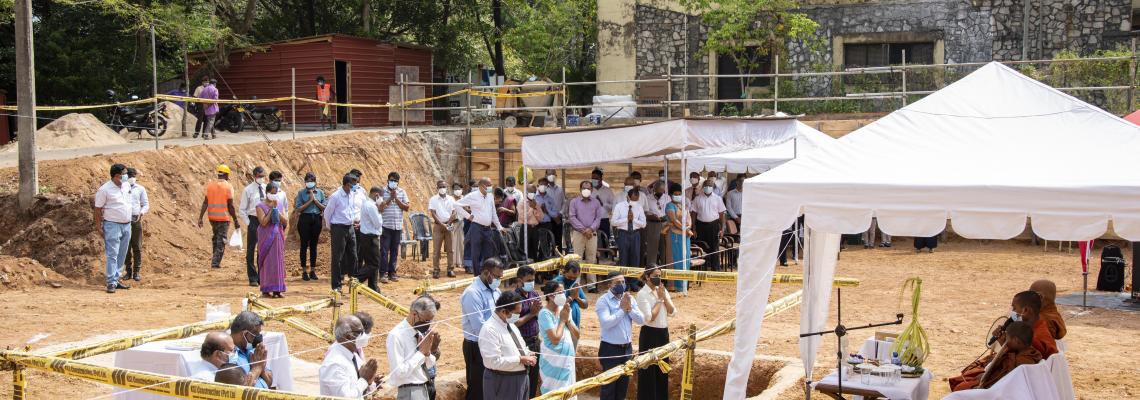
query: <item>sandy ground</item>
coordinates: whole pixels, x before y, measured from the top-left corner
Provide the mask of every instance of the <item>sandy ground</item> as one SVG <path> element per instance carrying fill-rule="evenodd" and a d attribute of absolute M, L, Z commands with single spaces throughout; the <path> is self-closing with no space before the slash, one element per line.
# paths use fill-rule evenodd
<path fill-rule="evenodd" d="M 904 279 L 915 275 L 924 279 L 920 320 L 928 333 L 933 351 L 926 365 L 936 374 L 930 398 L 939 398 L 947 393 L 945 380 L 980 353 L 990 321 L 1008 312 L 1009 297 L 1039 277 L 1055 279 L 1062 293 L 1080 290 L 1081 279 L 1076 255 L 1017 242 L 991 242 L 952 240 L 933 254 L 913 254 L 906 239 L 898 239 L 894 249 L 856 250 L 842 252 L 838 275 L 862 279 L 862 286 L 844 290 L 844 320 L 849 325 L 888 320 L 900 310 L 899 287 Z M 237 310 L 241 298 L 250 288 L 244 285 L 241 254 L 229 251 L 220 271 L 191 265 L 160 275 L 144 273 L 144 280 L 134 288 L 109 296 L 93 286 L 69 283 L 61 289 L 38 285 L 0 293 L 0 346 L 21 347 L 33 336 L 49 334 L 33 348 L 74 341 L 95 335 L 170 326 L 201 320 L 206 303 L 228 303 Z M 1129 397 L 1140 391 L 1140 384 L 1132 378 L 1140 369 L 1134 365 L 1131 349 L 1140 345 L 1139 326 L 1135 313 L 1094 309 L 1078 313 L 1079 309 L 1061 306 L 1069 326 L 1069 360 L 1079 398 L 1098 399 Z M 672 326 L 709 326 L 732 317 L 735 287 L 730 284 L 704 284 L 686 297 L 676 296 L 679 312 L 671 321 Z M 37 372 L 30 373 L 29 398 L 90 398 L 110 393 L 106 387 Z M 765 321 L 760 348 L 761 353 L 797 357 L 798 307 Z M 457 291 L 438 295 L 444 307 L 437 321 L 445 322 L 441 373 L 462 370 Z M 411 291 L 423 278 L 429 263 L 401 260 L 401 266 L 408 276 L 399 283 L 384 286 L 385 293 L 405 304 L 414 298 Z M 303 282 L 291 276 L 286 299 L 268 300 L 272 304 L 285 305 L 316 299 L 328 292 L 327 272 L 319 282 Z M 324 352 L 320 341 L 272 321 L 268 329 L 288 332 L 291 350 L 304 360 L 318 361 Z M 397 316 L 374 304 L 361 307 L 373 315 L 381 332 L 399 322 Z M 590 310 L 584 313 L 585 339 L 597 339 L 597 315 Z M 702 347 L 727 350 L 731 347 L 730 335 L 702 343 Z M 820 351 L 820 364 L 830 365 L 835 342 L 826 340 Z M 368 351 L 370 357 L 384 357 L 382 339 L 374 339 Z M 773 291 L 773 299 L 796 290 L 793 286 L 777 285 Z M 309 319 L 327 325 L 332 312 L 322 312 Z M 801 398 L 803 394 L 793 389 L 780 398 Z M 816 368 L 817 379 L 829 369 L 821 365 Z M 10 393 L 9 385 L 2 385 L 0 397 Z M 909 302 L 901 310 L 908 313 Z M 674 328 L 675 337 L 683 330 Z"/>

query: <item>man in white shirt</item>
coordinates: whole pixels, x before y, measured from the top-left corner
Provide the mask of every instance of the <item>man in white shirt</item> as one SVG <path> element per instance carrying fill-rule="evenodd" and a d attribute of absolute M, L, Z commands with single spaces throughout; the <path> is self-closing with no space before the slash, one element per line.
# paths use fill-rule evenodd
<path fill-rule="evenodd" d="M 145 187 L 137 183 L 137 170 L 134 168 L 127 168 L 128 184 L 132 207 L 131 236 L 124 266 L 126 275 L 123 280 L 132 279 L 138 282 L 141 278 L 139 273 L 141 262 L 142 216 L 149 212 L 149 198 Z"/>
<path fill-rule="evenodd" d="M 447 183 L 442 180 L 436 181 L 437 194 L 431 197 L 428 204 L 428 216 L 432 223 L 433 259 L 433 266 L 432 279 L 440 279 L 440 269 L 441 249 L 447 252 L 447 277 L 455 277 L 454 269 L 455 265 L 453 239 L 454 226 L 458 220 L 458 213 L 455 212 L 456 200 L 448 194 Z"/>
<path fill-rule="evenodd" d="M 333 290 L 338 291 L 341 287 L 343 275 L 353 273 L 355 264 L 357 248 L 355 230 L 359 225 L 359 213 L 354 210 L 354 198 L 353 189 L 359 179 L 351 173 L 345 175 L 342 179 L 342 187 L 334 192 L 328 199 L 328 203 L 323 213 L 324 225 L 330 232 L 330 243 L 331 247 L 330 258 L 331 263 L 330 272 L 331 276 L 330 283 Z"/>
<path fill-rule="evenodd" d="M 106 261 L 106 293 L 113 293 L 118 289 L 127 289 L 131 288 L 119 282 L 121 270 L 125 263 L 125 259 L 131 237 L 132 207 L 126 173 L 127 166 L 121 164 L 113 164 L 110 169 L 111 179 L 100 187 L 95 195 L 94 212 L 96 228 L 102 235 L 104 242 Z"/>
<path fill-rule="evenodd" d="M 640 267 L 641 253 L 641 232 L 647 225 L 646 216 L 640 202 L 640 190 L 631 187 L 625 194 L 626 199 L 615 205 L 611 218 L 619 252 L 619 261 L 618 265 L 632 267 Z"/>
<path fill-rule="evenodd" d="M 645 257 L 642 261 L 643 265 L 647 267 L 662 265 L 664 256 L 663 243 L 667 243 L 663 238 L 666 221 L 666 207 L 671 200 L 666 191 L 667 186 L 665 180 L 657 180 L 650 184 L 650 195 L 646 196 L 648 201 L 645 211 L 646 219 L 646 227 L 642 234 L 643 250 Z"/>
<path fill-rule="evenodd" d="M 725 199 L 726 212 L 729 219 L 732 219 L 736 225 L 737 229 L 739 230 L 741 222 L 742 210 L 743 174 L 741 174 L 736 181 L 735 187 L 726 194 Z"/>
<path fill-rule="evenodd" d="M 397 388 L 397 400 L 434 400 L 434 379 L 439 350 L 440 336 L 438 332 L 429 332 L 436 312 L 436 302 L 429 296 L 424 295 L 414 300 L 409 308 L 409 315 L 393 328 L 387 336 L 386 345 L 389 368 L 389 374 L 386 384 Z"/>
<path fill-rule="evenodd" d="M 724 201 L 715 192 L 714 179 L 709 179 L 702 184 L 700 194 L 696 196 L 689 205 L 689 210 L 695 220 L 694 226 L 697 240 L 708 254 L 705 258 L 707 267 L 713 271 L 720 271 L 720 254 L 716 253 L 719 247 L 720 238 L 724 235 L 725 210 Z"/>
<path fill-rule="evenodd" d="M 191 378 L 197 380 L 209 382 L 214 382 L 215 374 L 222 365 L 230 362 L 231 357 L 234 355 L 235 347 L 231 336 L 223 332 L 212 332 L 207 334 L 200 348 L 200 354 L 201 360 L 191 366 Z"/>
<path fill-rule="evenodd" d="M 723 197 L 725 192 L 725 188 L 726 182 L 718 176 L 717 171 L 707 171 L 706 181 L 710 181 L 713 182 L 714 192 L 716 195 Z"/>
<path fill-rule="evenodd" d="M 351 273 L 358 281 L 366 283 L 369 288 L 378 292 L 377 279 L 381 264 L 380 242 L 383 230 L 382 226 L 383 218 L 379 211 L 376 201 L 380 198 L 382 189 L 374 185 L 369 192 L 369 201 L 364 201 L 361 205 L 358 244 L 358 256 L 361 261 L 360 267 Z"/>
<path fill-rule="evenodd" d="M 353 398 L 361 398 L 379 383 L 382 377 L 377 372 L 379 363 L 374 359 L 370 359 L 365 362 L 358 354 L 357 349 L 367 342 L 368 338 L 359 319 L 352 315 L 346 315 L 339 318 L 334 328 L 334 335 L 336 342 L 330 346 L 319 368 L 319 375 L 320 395 Z"/>
<path fill-rule="evenodd" d="M 255 256 L 257 252 L 257 229 L 259 225 L 256 210 L 257 205 L 263 201 L 266 195 L 266 185 L 268 181 L 264 167 L 258 166 L 253 169 L 254 180 L 243 189 L 238 208 L 238 218 L 247 222 L 246 245 L 246 269 L 249 286 L 259 286 L 259 278 Z"/>
<path fill-rule="evenodd" d="M 488 258 L 496 256 L 497 240 L 497 231 L 505 230 L 501 225 L 496 214 L 496 206 L 494 201 L 492 184 L 490 178 L 484 177 L 478 181 L 478 190 L 468 194 L 455 203 L 456 205 L 470 208 L 471 219 L 472 223 L 466 235 L 469 242 L 472 255 L 471 260 L 475 275 L 480 275 L 483 261 Z"/>
<path fill-rule="evenodd" d="M 479 350 L 485 367 L 483 378 L 483 398 L 499 400 L 524 400 L 529 398 L 530 389 L 527 368 L 534 368 L 537 363 L 537 358 L 526 346 L 523 338 L 517 327 L 507 320 L 518 319 L 521 312 L 523 298 L 515 291 L 506 291 L 501 294 L 495 304 L 496 308 L 493 316 L 483 324 L 478 337 Z"/>

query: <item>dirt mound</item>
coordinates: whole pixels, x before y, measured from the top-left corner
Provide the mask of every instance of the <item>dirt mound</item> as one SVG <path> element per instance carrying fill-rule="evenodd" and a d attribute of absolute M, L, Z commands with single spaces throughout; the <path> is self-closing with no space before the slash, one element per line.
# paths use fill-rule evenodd
<path fill-rule="evenodd" d="M 14 207 L 0 208 L 0 231 L 12 233 L 10 237 L 0 244 L 0 254 L 33 259 L 57 272 L 80 282 L 100 282 L 103 275 L 101 268 L 91 268 L 92 265 L 102 265 L 103 248 L 99 234 L 95 229 L 90 199 L 77 196 L 44 195 L 38 197 L 30 213 L 21 213 Z M 0 202 L 15 204 L 15 195 L 0 196 Z"/>
<path fill-rule="evenodd" d="M 0 290 L 7 290 L 24 289 L 33 286 L 40 285 L 56 287 L 62 287 L 67 278 L 44 266 L 34 259 L 5 256 L 0 256 Z"/>
<path fill-rule="evenodd" d="M 109 128 L 92 114 L 86 113 L 74 113 L 65 115 L 37 130 L 36 135 L 37 150 L 49 150 L 92 147 L 104 146 L 127 143 L 128 141 Z"/>

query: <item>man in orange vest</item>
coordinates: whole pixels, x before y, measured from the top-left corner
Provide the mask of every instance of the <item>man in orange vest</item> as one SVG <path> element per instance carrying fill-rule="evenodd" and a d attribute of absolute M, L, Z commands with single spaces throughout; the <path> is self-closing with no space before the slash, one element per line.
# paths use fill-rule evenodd
<path fill-rule="evenodd" d="M 203 227 L 203 215 L 208 215 L 213 234 L 212 239 L 212 251 L 211 268 L 219 268 L 224 253 L 229 226 L 232 221 L 235 230 L 241 230 L 233 203 L 233 189 L 228 180 L 232 170 L 227 166 L 223 164 L 217 166 L 216 171 L 218 179 L 207 184 L 206 191 L 199 215 L 198 228 Z"/>
<path fill-rule="evenodd" d="M 332 118 L 330 105 L 326 103 L 332 101 L 335 92 L 331 84 L 325 82 L 325 78 L 321 76 L 316 77 L 317 88 L 316 88 L 317 100 L 323 103 L 317 105 L 319 106 L 319 116 L 321 129 L 324 130 L 326 120 L 328 121 L 331 128 L 335 130 L 336 128 L 336 121 Z"/>

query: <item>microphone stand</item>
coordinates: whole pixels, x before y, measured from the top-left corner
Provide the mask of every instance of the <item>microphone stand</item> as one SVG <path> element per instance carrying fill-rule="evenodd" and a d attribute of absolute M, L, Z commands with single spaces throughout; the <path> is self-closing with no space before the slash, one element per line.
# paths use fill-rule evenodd
<path fill-rule="evenodd" d="M 842 389 L 843 387 L 843 366 L 845 357 L 842 342 L 843 338 L 850 331 L 873 328 L 892 325 L 901 325 L 904 317 L 903 313 L 896 314 L 896 320 L 891 322 L 866 324 L 861 326 L 853 327 L 846 327 L 842 324 L 841 303 L 841 288 L 837 287 L 837 326 L 832 330 L 799 334 L 801 338 L 813 336 L 822 336 L 830 334 L 835 334 L 837 339 L 837 370 L 838 394 L 842 399 L 843 395 Z M 810 388 L 807 395 L 810 400 Z M 811 377 L 808 377 L 809 382 Z"/>

